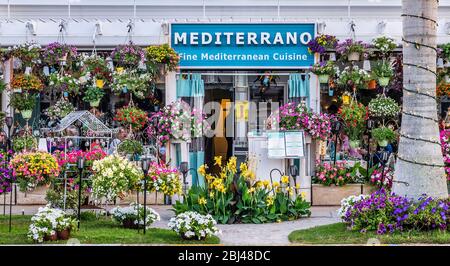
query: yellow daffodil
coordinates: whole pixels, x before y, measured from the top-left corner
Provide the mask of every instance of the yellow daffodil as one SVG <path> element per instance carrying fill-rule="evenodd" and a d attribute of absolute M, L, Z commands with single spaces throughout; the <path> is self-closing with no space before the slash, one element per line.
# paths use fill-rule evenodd
<path fill-rule="evenodd" d="M 274 201 L 274 200 L 272 196 L 268 196 L 266 199 L 266 205 L 269 207 L 273 205 Z"/>
<path fill-rule="evenodd" d="M 208 182 L 209 182 L 215 178 L 210 174 L 206 174 L 205 177 L 207 181 Z"/>
<path fill-rule="evenodd" d="M 198 200 L 198 204 L 202 205 L 206 205 L 207 204 L 207 200 L 203 197 L 200 197 Z"/>
<path fill-rule="evenodd" d="M 233 156 L 229 159 L 229 160 L 227 164 L 227 167 L 228 171 L 232 172 L 234 174 L 236 173 L 237 157 Z"/>
<path fill-rule="evenodd" d="M 214 159 L 215 163 L 214 161 L 214 165 L 216 165 L 220 167 L 222 166 L 222 156 L 215 156 Z"/>
<path fill-rule="evenodd" d="M 275 181 L 274 183 L 273 181 L 273 186 L 274 188 L 278 188 L 280 186 L 279 182 Z"/>
<path fill-rule="evenodd" d="M 266 188 L 270 186 L 270 181 L 269 180 L 265 180 L 261 182 L 263 183 L 263 184 Z"/>
<path fill-rule="evenodd" d="M 289 181 L 289 176 L 287 176 L 285 175 L 281 177 L 281 183 L 287 184 Z"/>
<path fill-rule="evenodd" d="M 246 172 L 248 169 L 248 167 L 246 163 L 241 163 L 240 166 L 240 171 L 242 172 Z"/>
<path fill-rule="evenodd" d="M 205 176 L 206 174 L 206 169 L 209 167 L 205 164 L 201 165 L 198 169 L 198 173 L 201 175 Z"/>
<path fill-rule="evenodd" d="M 295 187 L 296 189 L 300 189 L 300 184 L 297 183 Z"/>
<path fill-rule="evenodd" d="M 215 194 L 212 190 L 209 194 L 210 199 L 211 198 L 214 198 Z"/>
<path fill-rule="evenodd" d="M 255 192 L 255 188 L 253 187 L 252 187 L 247 191 L 250 193 L 251 193 Z"/>
<path fill-rule="evenodd" d="M 304 192 L 301 192 L 301 197 L 304 199 L 306 199 L 306 192 L 302 191 Z"/>

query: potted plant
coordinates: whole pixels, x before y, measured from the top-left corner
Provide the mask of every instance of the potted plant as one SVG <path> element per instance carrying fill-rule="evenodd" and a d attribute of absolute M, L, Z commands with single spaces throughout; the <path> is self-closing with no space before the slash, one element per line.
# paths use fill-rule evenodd
<path fill-rule="evenodd" d="M 359 61 L 361 56 L 366 50 L 368 46 L 368 45 L 364 43 L 361 41 L 355 41 L 352 39 L 346 39 L 345 41 L 341 42 L 336 45 L 336 52 L 343 56 L 343 57 L 348 59 L 348 61 Z"/>
<path fill-rule="evenodd" d="M 370 90 L 372 90 L 376 89 L 376 87 L 377 83 L 376 78 L 373 73 L 370 73 L 369 76 L 369 80 L 367 84 L 367 88 Z"/>
<path fill-rule="evenodd" d="M 13 169 L 13 173 L 19 183 L 20 191 L 26 191 L 34 189 L 36 186 L 50 184 L 54 178 L 58 177 L 60 170 L 58 163 L 55 157 L 48 153 L 44 152 L 26 152 L 24 153 L 19 153 L 14 156 L 9 165 Z"/>
<path fill-rule="evenodd" d="M 143 128 L 147 122 L 148 120 L 148 113 L 136 107 L 132 106 L 127 106 L 117 110 L 116 117 L 113 119 L 118 122 L 123 126 L 128 128 L 128 127 L 133 130 L 139 130 Z"/>
<path fill-rule="evenodd" d="M 179 63 L 180 58 L 173 48 L 172 48 L 167 44 L 162 44 L 164 45 L 150 46 L 145 49 L 146 53 L 147 62 L 150 66 L 154 68 L 156 66 L 161 66 L 160 73 L 163 74 L 165 73 L 165 70 L 170 71 L 175 71 Z"/>
<path fill-rule="evenodd" d="M 203 215 L 197 212 L 192 211 L 188 211 L 177 215 L 177 216 L 170 219 L 168 226 L 171 230 L 175 231 L 178 235 L 184 239 L 189 240 L 203 240 L 208 237 L 216 235 L 220 233 L 219 229 L 216 226 L 217 223 L 210 214 L 206 215 Z"/>
<path fill-rule="evenodd" d="M 34 42 L 27 42 L 22 44 L 16 45 L 9 50 L 10 54 L 11 55 L 21 60 L 24 66 L 29 67 L 30 67 L 39 63 L 40 62 L 40 58 L 41 46 L 38 44 Z"/>
<path fill-rule="evenodd" d="M 144 225 L 144 206 L 140 204 L 136 203 L 132 203 L 126 207 L 116 207 L 110 210 L 113 220 L 117 221 L 117 222 L 121 223 L 124 228 L 142 228 Z M 145 225 L 147 229 L 150 228 L 151 224 L 155 222 L 160 220 L 160 215 L 156 211 L 149 207 L 146 207 L 146 214 Z"/>
<path fill-rule="evenodd" d="M 322 54 L 326 52 L 327 50 L 331 50 L 335 49 L 337 43 L 337 39 L 336 36 L 321 34 L 316 37 L 310 41 L 308 43 L 308 51 L 311 53 L 317 53 Z"/>
<path fill-rule="evenodd" d="M 64 64 L 68 61 L 70 62 L 74 60 L 77 56 L 77 50 L 75 46 L 73 46 L 56 42 L 53 42 L 44 47 L 42 51 L 42 56 L 43 62 L 51 66 L 54 65 L 62 63 Z"/>
<path fill-rule="evenodd" d="M 84 93 L 83 101 L 89 102 L 92 107 L 98 107 L 101 100 L 105 93 L 103 90 L 102 90 L 97 86 L 95 87 L 94 86 L 87 88 L 87 89 Z"/>
<path fill-rule="evenodd" d="M 13 139 L 13 148 L 14 152 L 30 151 L 31 150 L 37 147 L 37 141 L 35 137 L 26 135 L 24 136 L 18 136 Z"/>
<path fill-rule="evenodd" d="M 40 243 L 46 241 L 55 241 L 59 239 L 62 240 L 67 240 L 70 235 L 70 231 L 76 230 L 77 220 L 71 217 L 61 209 L 51 208 L 49 204 L 47 206 L 39 208 L 37 213 L 31 218 L 31 223 L 28 230 L 28 238 L 36 242 Z"/>
<path fill-rule="evenodd" d="M 383 36 L 373 39 L 373 47 L 376 49 L 384 56 L 388 54 L 394 50 L 397 46 L 393 38 L 388 37 L 384 36 Z"/>
<path fill-rule="evenodd" d="M 268 130 L 303 130 L 315 139 L 326 140 L 331 134 L 331 125 L 335 120 L 335 116 L 324 113 L 316 113 L 308 109 L 304 103 L 296 104 L 293 101 L 282 106 L 275 112 L 268 117 L 266 124 Z"/>
<path fill-rule="evenodd" d="M 136 70 L 122 70 L 124 71 L 117 72 L 117 71 L 113 73 L 113 82 L 111 85 L 111 91 L 117 94 L 130 92 L 136 97 L 140 99 L 144 99 L 148 90 L 150 83 L 151 79 L 151 75 L 148 73 L 143 73 Z"/>
<path fill-rule="evenodd" d="M 344 69 L 339 75 L 337 82 L 339 86 L 348 86 L 354 89 L 364 84 L 368 81 L 370 77 L 366 70 L 361 69 L 357 66 L 348 66 L 344 68 Z"/>
<path fill-rule="evenodd" d="M 118 152 L 121 154 L 126 155 L 142 155 L 143 151 L 143 146 L 141 142 L 135 140 L 127 139 L 125 140 L 119 144 L 118 148 Z"/>
<path fill-rule="evenodd" d="M 368 107 L 369 114 L 371 117 L 378 118 L 390 118 L 395 117 L 399 114 L 400 110 L 400 106 L 398 104 L 394 99 L 387 97 L 383 94 L 379 94 L 376 98 L 373 99 L 369 102 Z"/>
<path fill-rule="evenodd" d="M 320 83 L 328 83 L 330 76 L 332 76 L 336 75 L 339 71 L 334 62 L 335 61 L 331 61 L 323 62 L 322 60 L 322 62 L 314 64 L 311 68 L 311 72 L 312 72 L 317 75 Z"/>
<path fill-rule="evenodd" d="M 139 63 L 144 61 L 145 57 L 145 53 L 143 49 L 140 47 L 134 44 L 130 41 L 128 44 L 116 46 L 112 53 L 111 52 L 111 57 L 117 66 L 134 69 L 138 67 Z"/>
<path fill-rule="evenodd" d="M 40 92 L 44 87 L 42 81 L 36 76 L 32 74 L 24 75 L 26 74 L 16 74 L 18 75 L 14 75 L 11 84 L 11 88 L 17 92 Z"/>
<path fill-rule="evenodd" d="M 353 102 L 348 105 L 344 105 L 339 109 L 338 113 L 345 125 L 344 130 L 349 138 L 351 147 L 355 148 L 359 147 L 362 136 L 365 126 L 365 122 L 368 118 L 368 114 L 367 109 L 362 103 Z"/>
<path fill-rule="evenodd" d="M 385 88 L 389 83 L 390 79 L 392 78 L 394 74 L 393 69 L 390 63 L 389 63 L 384 60 L 375 63 L 373 68 L 372 69 L 373 74 L 377 77 L 379 85 Z"/>
<path fill-rule="evenodd" d="M 44 113 L 52 120 L 61 119 L 68 115 L 70 113 L 74 111 L 75 111 L 75 107 L 68 101 L 63 98 L 61 98 L 53 105 L 46 109 Z"/>
<path fill-rule="evenodd" d="M 395 133 L 392 129 L 388 127 L 382 126 L 383 127 L 376 128 L 371 131 L 371 134 L 373 138 L 377 141 L 379 146 L 381 147 L 385 147 L 392 141 L 396 139 L 396 137 Z"/>
<path fill-rule="evenodd" d="M 10 99 L 10 106 L 19 111 L 22 115 L 24 119 L 30 119 L 32 115 L 32 112 L 34 108 L 36 103 L 36 99 L 34 95 L 26 93 L 13 93 L 13 94 Z"/>
<path fill-rule="evenodd" d="M 176 194 L 182 194 L 182 184 L 180 179 L 181 175 L 180 171 L 176 168 L 171 168 L 164 164 L 159 164 L 154 162 L 149 166 L 148 177 L 149 175 L 148 189 L 151 191 L 156 191 L 162 193 L 167 196 L 172 196 Z"/>
<path fill-rule="evenodd" d="M 84 75 L 89 74 L 89 76 L 95 78 L 95 86 L 101 89 L 103 88 L 105 84 L 112 81 L 112 75 L 111 71 L 108 67 L 106 60 L 102 57 L 95 54 L 91 54 L 93 55 L 86 56 L 82 58 L 83 70 Z"/>
<path fill-rule="evenodd" d="M 66 73 L 54 72 L 49 75 L 49 86 L 51 86 L 58 89 L 63 92 L 71 93 L 74 95 L 78 95 L 80 91 L 80 83 L 79 79 L 68 73 Z"/>
<path fill-rule="evenodd" d="M 98 199 L 104 198 L 110 202 L 118 197 L 122 199 L 126 196 L 128 192 L 137 187 L 139 180 L 141 180 L 143 175 L 142 170 L 134 164 L 117 154 L 112 154 L 100 160 L 93 161 L 93 173 L 91 177 L 92 181 L 92 192 L 94 197 Z"/>

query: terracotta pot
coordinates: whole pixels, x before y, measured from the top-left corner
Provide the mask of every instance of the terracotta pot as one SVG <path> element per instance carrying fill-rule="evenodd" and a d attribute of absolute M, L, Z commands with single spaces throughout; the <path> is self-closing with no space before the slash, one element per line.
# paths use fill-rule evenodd
<path fill-rule="evenodd" d="M 135 220 L 127 219 L 123 221 L 122 224 L 124 228 L 135 229 L 139 228 L 138 227 L 138 225 L 134 223 L 134 221 Z M 142 226 L 141 227 L 142 229 Z"/>
<path fill-rule="evenodd" d="M 376 87 L 377 83 L 375 79 L 373 79 L 369 81 L 368 84 L 368 89 L 376 89 Z"/>
<path fill-rule="evenodd" d="M 70 236 L 70 230 L 68 229 L 64 229 L 66 230 L 58 231 L 57 232 L 57 236 L 59 240 L 68 240 Z"/>
<path fill-rule="evenodd" d="M 57 234 L 52 234 L 54 235 L 45 235 L 44 237 L 44 241 L 54 241 L 58 240 L 58 238 Z"/>

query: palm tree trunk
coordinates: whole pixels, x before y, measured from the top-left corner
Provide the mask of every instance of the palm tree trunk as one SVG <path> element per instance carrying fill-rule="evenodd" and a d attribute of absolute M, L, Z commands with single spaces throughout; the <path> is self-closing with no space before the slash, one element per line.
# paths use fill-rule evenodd
<path fill-rule="evenodd" d="M 436 80 L 436 26 L 438 4 L 438 0 L 403 0 L 403 32 L 404 36 L 403 49 L 403 82 L 404 86 L 403 93 L 403 103 L 401 131 L 398 155 L 395 172 L 393 188 L 393 192 L 399 195 L 410 197 L 417 199 L 423 194 L 439 198 L 447 198 L 448 194 L 445 174 L 443 166 L 443 157 L 439 140 L 439 132 L 437 120 L 437 109 L 435 96 Z"/>

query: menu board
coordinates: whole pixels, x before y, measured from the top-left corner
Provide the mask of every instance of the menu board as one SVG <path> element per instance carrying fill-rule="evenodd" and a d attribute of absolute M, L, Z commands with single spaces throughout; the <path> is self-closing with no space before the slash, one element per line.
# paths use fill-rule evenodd
<path fill-rule="evenodd" d="M 268 132 L 268 157 L 271 158 L 283 158 L 286 156 L 285 137 L 284 132 Z"/>
<path fill-rule="evenodd" d="M 303 131 L 288 131 L 284 132 L 268 132 L 268 158 L 296 158 L 305 156 L 304 144 L 304 140 L 305 140 Z"/>

